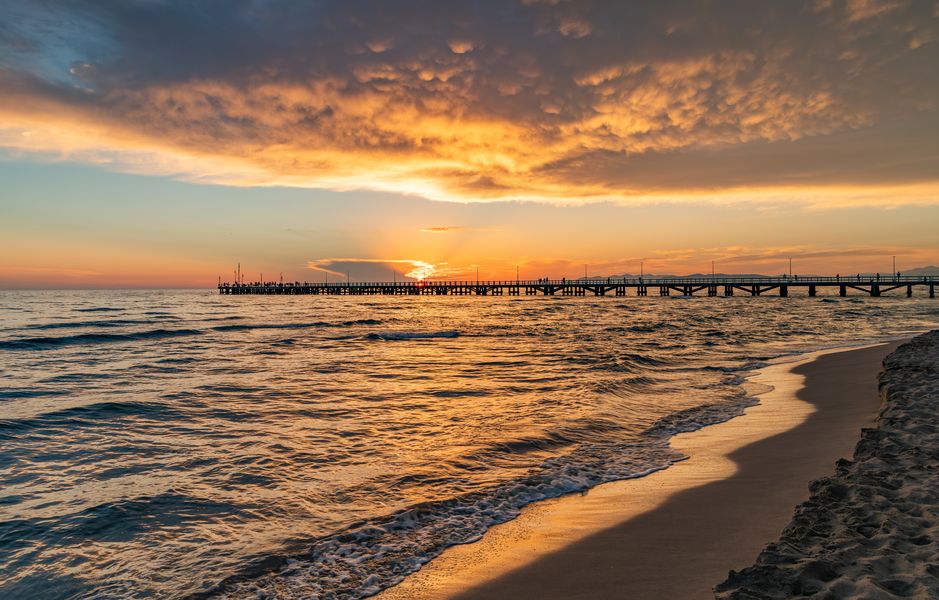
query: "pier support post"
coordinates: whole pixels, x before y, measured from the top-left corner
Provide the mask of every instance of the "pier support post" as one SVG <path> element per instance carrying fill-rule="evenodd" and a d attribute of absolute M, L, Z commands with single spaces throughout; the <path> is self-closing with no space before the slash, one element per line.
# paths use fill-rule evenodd
<path fill-rule="evenodd" d="M 930 284 L 929 287 L 929 297 L 931 298 L 935 298 L 935 295 L 934 284 Z"/>
<path fill-rule="evenodd" d="M 640 286 L 637 288 L 637 292 L 638 296 L 642 296 L 643 297 L 647 296 L 647 287 L 645 286 Z"/>
<path fill-rule="evenodd" d="M 708 295 L 709 297 L 713 297 L 717 296 L 717 286 L 709 286 L 708 289 Z"/>
<path fill-rule="evenodd" d="M 908 284 L 907 286 L 906 295 L 909 299 L 910 296 L 911 298 L 913 293 L 912 286 L 912 285 Z"/>
<path fill-rule="evenodd" d="M 668 296 L 670 295 L 670 291 L 668 287 L 666 286 L 660 286 L 660 296 Z"/>
<path fill-rule="evenodd" d="M 880 289 L 878 284 L 872 284 L 871 286 L 870 295 L 873 297 L 880 297 Z"/>
<path fill-rule="evenodd" d="M 839 296 L 842 297 L 846 297 L 846 287 L 845 285 L 841 285 L 840 287 L 839 285 Z"/>
<path fill-rule="evenodd" d="M 760 290 L 759 286 L 755 285 L 751 286 L 751 296 L 759 296 L 760 294 Z"/>
<path fill-rule="evenodd" d="M 733 286 L 731 285 L 725 285 L 724 288 L 724 296 L 727 297 L 732 297 L 734 294 Z"/>
<path fill-rule="evenodd" d="M 690 286 L 683 286 L 683 295 L 685 296 L 689 296 L 689 297 L 693 295 L 692 287 Z"/>
<path fill-rule="evenodd" d="M 809 297 L 816 297 L 817 290 L 815 285 L 810 285 L 808 289 L 808 293 Z"/>
<path fill-rule="evenodd" d="M 786 285 L 780 285 L 780 294 L 779 292 L 780 297 L 788 297 L 788 286 Z"/>

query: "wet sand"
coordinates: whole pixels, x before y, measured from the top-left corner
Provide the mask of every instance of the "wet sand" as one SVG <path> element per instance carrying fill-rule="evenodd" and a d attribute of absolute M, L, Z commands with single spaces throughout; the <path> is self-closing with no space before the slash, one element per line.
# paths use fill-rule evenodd
<path fill-rule="evenodd" d="M 852 350 L 814 353 L 796 362 L 769 366 L 751 379 L 751 386 L 772 386 L 743 417 L 672 438 L 672 445 L 692 458 L 647 477 L 597 486 L 586 494 L 567 496 L 529 506 L 517 520 L 494 527 L 476 543 L 452 547 L 412 576 L 379 596 L 383 600 L 422 598 L 495 599 L 510 598 L 713 598 L 713 587 L 726 578 L 729 570 L 750 566 L 765 545 L 776 539 L 792 517 L 795 506 L 809 498 L 808 482 L 833 472 L 836 459 L 852 455 L 861 428 L 873 425 L 880 403 L 877 381 L 882 361 L 900 342 Z"/>

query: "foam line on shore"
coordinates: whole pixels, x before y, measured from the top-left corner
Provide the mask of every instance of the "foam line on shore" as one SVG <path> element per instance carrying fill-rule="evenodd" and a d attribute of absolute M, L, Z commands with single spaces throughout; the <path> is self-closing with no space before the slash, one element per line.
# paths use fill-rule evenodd
<path fill-rule="evenodd" d="M 711 597 L 711 586 L 736 565 L 745 564 L 786 525 L 794 505 L 808 496 L 807 483 L 829 471 L 836 458 L 850 454 L 861 427 L 872 423 L 877 407 L 876 367 L 894 344 L 821 351 L 769 365 L 747 378 L 751 393 L 759 394 L 760 404 L 747 409 L 745 416 L 672 438 L 671 446 L 692 458 L 643 478 L 600 485 L 581 495 L 571 495 L 530 505 L 516 520 L 493 527 L 476 543 L 452 547 L 417 573 L 379 596 L 384 600 L 404 598 L 593 597 Z M 807 376 L 825 394 L 833 383 L 848 385 L 847 393 L 862 397 L 860 401 L 825 402 L 804 391 Z M 717 515 L 695 514 L 703 505 L 692 497 L 703 494 Z M 795 453 L 790 464 L 778 464 L 787 449 Z M 684 554 L 703 564 L 679 564 Z M 746 511 L 750 518 L 737 519 L 733 511 Z M 823 439 L 804 440 L 808 433 Z M 714 530 L 715 526 L 731 529 L 723 532 Z M 857 375 L 869 373 L 869 381 Z M 721 541 L 732 550 L 721 548 Z"/>

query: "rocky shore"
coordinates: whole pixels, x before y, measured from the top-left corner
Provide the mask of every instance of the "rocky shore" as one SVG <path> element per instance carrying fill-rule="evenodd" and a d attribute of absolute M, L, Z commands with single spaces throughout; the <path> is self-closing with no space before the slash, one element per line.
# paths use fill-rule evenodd
<path fill-rule="evenodd" d="M 835 474 L 811 483 L 811 498 L 797 508 L 793 519 L 777 541 L 763 549 L 754 565 L 738 572 L 731 571 L 727 579 L 714 589 L 719 600 L 777 599 L 802 597 L 835 598 L 939 598 L 939 330 L 918 336 L 886 358 L 880 380 L 883 403 L 876 428 L 863 430 L 852 460 L 838 460 Z"/>

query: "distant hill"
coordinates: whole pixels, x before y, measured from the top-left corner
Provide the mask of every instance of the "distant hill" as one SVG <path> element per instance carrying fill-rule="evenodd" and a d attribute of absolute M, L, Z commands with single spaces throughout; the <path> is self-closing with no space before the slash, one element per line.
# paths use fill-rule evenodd
<path fill-rule="evenodd" d="M 939 276 L 939 266 L 926 266 L 902 271 L 902 275 L 917 276 Z"/>

